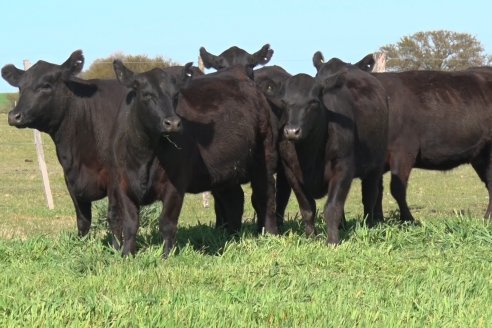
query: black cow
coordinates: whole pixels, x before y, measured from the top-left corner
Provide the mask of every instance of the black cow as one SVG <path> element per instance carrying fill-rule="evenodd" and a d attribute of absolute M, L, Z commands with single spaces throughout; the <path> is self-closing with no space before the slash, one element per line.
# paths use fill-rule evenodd
<path fill-rule="evenodd" d="M 198 193 L 206 190 L 219 191 L 240 189 L 240 184 L 251 181 L 253 193 L 252 198 L 253 205 L 258 215 L 259 226 L 264 225 L 267 232 L 276 233 L 274 196 L 275 190 L 273 173 L 277 156 L 275 147 L 276 135 L 271 123 L 269 106 L 263 95 L 248 77 L 244 68 L 236 67 L 221 72 L 198 77 L 191 80 L 186 87 L 180 89 L 179 82 L 161 74 L 157 75 L 148 73 L 135 74 L 116 61 L 114 67 L 118 79 L 130 89 L 125 107 L 131 120 L 135 120 L 136 133 L 147 140 L 154 150 L 168 177 L 170 186 L 165 199 L 165 211 L 160 220 L 160 228 L 164 241 L 164 256 L 168 255 L 174 245 L 177 227 L 177 223 L 185 193 Z M 124 209 L 131 208 L 127 212 L 124 227 L 124 240 L 133 240 L 139 224 L 128 212 L 135 212 L 123 196 L 118 206 Z M 123 247 L 130 252 L 134 252 L 134 244 Z"/>
<path fill-rule="evenodd" d="M 415 221 L 406 202 L 406 191 L 410 172 L 413 167 L 434 170 L 449 170 L 465 163 L 471 163 L 480 178 L 485 184 L 489 194 L 489 203 L 484 217 L 490 218 L 492 214 L 492 69 L 485 67 L 453 72 L 433 71 L 411 71 L 396 73 L 371 73 L 383 85 L 388 95 L 390 112 L 389 129 L 388 164 L 391 174 L 391 193 L 399 205 L 401 221 Z"/>
<path fill-rule="evenodd" d="M 252 71 L 256 66 L 268 64 L 274 52 L 271 48 L 269 44 L 265 44 L 260 50 L 253 54 L 250 54 L 244 50 L 235 46 L 228 49 L 223 52 L 218 56 L 213 55 L 207 52 L 204 47 L 200 48 L 200 55 L 206 68 L 213 68 L 219 71 L 235 65 L 240 65 L 246 69 L 250 78 L 253 78 L 257 85 L 261 88 L 265 86 L 264 81 L 269 80 L 280 82 L 292 76 L 282 68 L 278 66 L 265 67 Z M 285 210 L 289 200 L 291 191 L 284 174 L 282 166 L 277 164 L 276 187 L 276 209 L 277 225 L 283 225 Z M 271 107 L 276 119 L 275 124 L 279 126 L 279 122 L 281 110 L 271 103 Z"/>
<path fill-rule="evenodd" d="M 379 185 L 384 167 L 387 141 L 388 112 L 384 89 L 378 81 L 369 74 L 337 59 L 333 59 L 323 65 L 316 79 L 306 74 L 300 74 L 290 77 L 281 86 L 271 81 L 268 94 L 271 101 L 285 111 L 284 140 L 280 140 L 280 155 L 284 165 L 287 177 L 296 196 L 306 227 L 306 233 L 311 236 L 314 232 L 315 199 L 329 194 L 324 210 L 324 215 L 328 230 L 328 243 L 339 244 L 339 228 L 343 215 L 344 204 L 353 178 L 358 176 L 362 181 L 364 214 L 370 224 L 374 224 L 379 217 L 373 215 L 379 191 Z"/>
<path fill-rule="evenodd" d="M 54 142 L 58 159 L 63 168 L 66 185 L 75 207 L 79 235 L 87 235 L 91 222 L 91 202 L 105 197 L 110 173 L 108 157 L 110 150 L 110 130 L 119 110 L 120 104 L 126 94 L 126 89 L 115 80 L 82 80 L 75 77 L 82 69 L 84 62 L 83 52 L 79 50 L 72 53 L 70 57 L 61 65 L 52 64 L 44 61 L 39 61 L 26 71 L 19 69 L 12 65 L 2 67 L 2 77 L 13 86 L 19 87 L 20 93 L 18 104 L 8 115 L 9 125 L 21 128 L 35 128 L 48 134 Z"/>

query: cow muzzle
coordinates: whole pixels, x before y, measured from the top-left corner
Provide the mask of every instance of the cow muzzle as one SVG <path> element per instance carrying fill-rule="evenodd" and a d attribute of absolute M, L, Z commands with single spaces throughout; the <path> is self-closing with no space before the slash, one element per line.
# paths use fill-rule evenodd
<path fill-rule="evenodd" d="M 182 123 L 180 118 L 178 117 L 167 117 L 169 118 L 165 118 L 162 122 L 163 130 L 164 133 L 171 133 L 180 132 L 182 128 Z"/>
<path fill-rule="evenodd" d="M 11 126 L 21 126 L 23 121 L 24 116 L 22 113 L 18 112 L 10 111 L 8 115 L 8 124 Z"/>
<path fill-rule="evenodd" d="M 296 141 L 300 139 L 301 135 L 301 128 L 297 126 L 285 126 L 284 131 L 284 136 L 289 140 Z"/>

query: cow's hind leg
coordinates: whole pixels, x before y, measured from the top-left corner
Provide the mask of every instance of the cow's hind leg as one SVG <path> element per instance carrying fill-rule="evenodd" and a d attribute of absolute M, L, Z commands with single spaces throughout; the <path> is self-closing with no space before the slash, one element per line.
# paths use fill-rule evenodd
<path fill-rule="evenodd" d="M 404 222 L 414 222 L 415 220 L 412 215 L 409 209 L 406 198 L 407 196 L 407 188 L 408 180 L 414 161 L 402 156 L 398 156 L 398 154 L 393 154 L 391 160 L 390 166 L 391 172 L 391 180 L 390 187 L 392 195 L 397 202 L 400 210 L 400 220 Z"/>
<path fill-rule="evenodd" d="M 377 172 L 366 175 L 362 180 L 362 199 L 364 210 L 364 218 L 366 222 L 369 227 L 375 226 L 376 224 L 382 220 L 382 216 L 376 216 L 375 210 L 377 203 L 380 190 L 381 174 Z"/>
<path fill-rule="evenodd" d="M 244 193 L 240 185 L 234 185 L 234 186 L 217 190 L 213 190 L 212 193 L 214 197 L 215 210 L 216 214 L 216 227 L 225 227 L 229 234 L 233 234 L 238 233 L 241 228 L 243 211 L 244 209 Z"/>
<path fill-rule="evenodd" d="M 261 230 L 264 226 L 266 232 L 274 234 L 278 233 L 277 223 L 275 217 L 275 179 L 273 173 L 267 166 L 264 160 L 261 160 L 253 171 L 253 174 L 251 179 L 252 195 L 251 200 L 257 215 L 258 225 L 258 231 L 261 232 Z"/>
<path fill-rule="evenodd" d="M 344 206 L 351 184 L 353 177 L 353 170 L 349 168 L 347 163 L 339 162 L 334 169 L 334 175 L 330 179 L 328 189 L 328 195 L 324 210 L 324 217 L 327 227 L 328 232 L 327 243 L 330 244 L 339 244 L 340 242 L 339 230 L 344 214 Z"/>
<path fill-rule="evenodd" d="M 291 188 L 287 180 L 283 166 L 279 163 L 277 168 L 276 183 L 276 214 L 277 224 L 279 227 L 283 225 L 284 221 L 285 210 L 287 206 L 291 193 Z"/>
<path fill-rule="evenodd" d="M 487 209 L 484 216 L 487 219 L 492 219 L 492 169 L 491 160 L 492 154 L 488 154 L 478 158 L 472 161 L 472 165 L 475 170 L 482 181 L 485 185 L 488 191 L 489 197 L 489 201 Z"/>

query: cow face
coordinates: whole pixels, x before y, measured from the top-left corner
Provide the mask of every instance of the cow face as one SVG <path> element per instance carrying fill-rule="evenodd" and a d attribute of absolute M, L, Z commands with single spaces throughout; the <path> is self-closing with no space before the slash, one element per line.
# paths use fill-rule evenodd
<path fill-rule="evenodd" d="M 42 131 L 48 132 L 54 128 L 59 122 L 64 114 L 64 108 L 57 103 L 63 93 L 67 90 L 66 85 L 70 80 L 83 69 L 84 58 L 81 50 L 77 50 L 61 65 L 57 65 L 49 63 L 43 61 L 39 61 L 26 71 L 17 68 L 13 65 L 7 65 L 2 68 L 2 77 L 11 85 L 19 88 L 19 100 L 16 107 L 8 114 L 8 124 L 20 128 L 36 128 Z"/>
<path fill-rule="evenodd" d="M 113 64 L 116 75 L 119 81 L 131 90 L 127 98 L 127 102 L 135 102 L 131 109 L 136 111 L 136 116 L 150 135 L 167 135 L 181 131 L 181 118 L 176 114 L 175 109 L 180 88 L 186 84 L 192 75 L 191 63 L 189 63 L 183 68 L 182 77 L 176 78 L 160 69 L 156 68 L 144 73 L 136 74 L 123 65 L 120 60 L 115 60 Z"/>
<path fill-rule="evenodd" d="M 265 44 L 260 50 L 253 54 L 250 54 L 242 49 L 234 46 L 223 52 L 218 56 L 208 53 L 204 47 L 200 47 L 200 55 L 206 68 L 212 68 L 219 70 L 227 68 L 236 65 L 240 65 L 248 68 L 252 71 L 255 66 L 268 64 L 273 54 L 273 50 L 271 49 L 269 44 Z"/>
<path fill-rule="evenodd" d="M 298 74 L 287 79 L 282 87 L 278 100 L 285 116 L 284 120 L 285 124 L 283 131 L 284 135 L 288 140 L 297 141 L 304 139 L 316 126 L 319 122 L 319 118 L 323 110 L 322 106 L 319 99 L 320 88 L 316 83 L 313 77 L 305 74 Z"/>

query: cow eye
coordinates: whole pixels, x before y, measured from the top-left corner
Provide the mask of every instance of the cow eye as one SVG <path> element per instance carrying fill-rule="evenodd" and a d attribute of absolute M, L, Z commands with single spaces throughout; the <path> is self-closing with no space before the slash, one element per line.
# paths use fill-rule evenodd
<path fill-rule="evenodd" d="M 52 85 L 48 83 L 42 83 L 42 84 L 38 86 L 37 91 L 42 92 L 51 92 L 52 90 Z"/>

